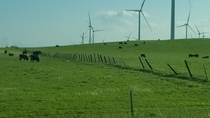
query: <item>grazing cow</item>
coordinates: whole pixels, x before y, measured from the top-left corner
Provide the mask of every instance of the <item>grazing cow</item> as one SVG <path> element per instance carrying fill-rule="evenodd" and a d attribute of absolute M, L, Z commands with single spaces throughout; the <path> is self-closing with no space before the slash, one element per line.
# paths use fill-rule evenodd
<path fill-rule="evenodd" d="M 26 49 L 21 53 L 25 55 L 26 53 L 27 55 L 27 50 Z"/>
<path fill-rule="evenodd" d="M 24 54 L 20 54 L 19 56 L 19 60 L 23 59 L 28 61 L 29 60 L 28 56 Z"/>
<path fill-rule="evenodd" d="M 106 43 L 103 44 L 106 45 Z"/>
<path fill-rule="evenodd" d="M 56 47 L 61 47 L 58 45 L 56 45 Z"/>
<path fill-rule="evenodd" d="M 139 55 L 144 58 L 146 58 L 146 55 L 144 54 Z"/>
<path fill-rule="evenodd" d="M 146 42 L 143 42 L 144 45 Z"/>
<path fill-rule="evenodd" d="M 33 55 L 37 55 L 41 54 L 41 51 L 33 51 Z"/>
<path fill-rule="evenodd" d="M 28 57 L 30 57 L 30 61 L 33 61 L 31 62 L 35 61 L 39 62 L 40 60 L 38 55 L 33 54 Z"/>
<path fill-rule="evenodd" d="M 199 57 L 199 54 L 190 54 L 188 55 L 190 59 L 191 56 L 192 57 Z"/>
<path fill-rule="evenodd" d="M 123 42 L 119 42 L 119 44 L 123 44 Z"/>
<path fill-rule="evenodd" d="M 124 44 L 127 44 L 127 42 L 124 42 Z"/>
<path fill-rule="evenodd" d="M 7 54 L 10 56 L 14 56 L 14 54 L 12 53 Z"/>
<path fill-rule="evenodd" d="M 4 54 L 7 54 L 7 50 L 4 50 Z"/>
<path fill-rule="evenodd" d="M 138 46 L 138 44 L 134 44 L 134 46 Z"/>
<path fill-rule="evenodd" d="M 201 58 L 209 58 L 209 56 L 204 56 Z"/>
<path fill-rule="evenodd" d="M 119 46 L 118 49 L 122 49 L 122 46 Z"/>

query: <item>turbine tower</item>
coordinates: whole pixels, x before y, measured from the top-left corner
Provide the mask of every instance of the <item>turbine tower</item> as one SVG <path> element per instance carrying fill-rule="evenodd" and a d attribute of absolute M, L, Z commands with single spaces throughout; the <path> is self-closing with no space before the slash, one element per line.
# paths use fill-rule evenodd
<path fill-rule="evenodd" d="M 138 40 L 140 40 L 141 34 L 140 29 L 140 25 L 141 15 L 141 13 L 144 18 L 151 31 L 152 31 L 152 30 L 147 20 L 146 19 L 146 18 L 142 10 L 145 2 L 145 0 L 144 0 L 141 6 L 140 10 L 125 10 L 128 11 L 138 12 L 139 13 L 139 17 L 138 30 Z"/>
<path fill-rule="evenodd" d="M 190 16 L 191 11 L 190 10 L 188 17 L 187 22 L 184 24 L 180 26 L 177 27 L 181 27 L 185 26 L 186 28 L 186 38 L 187 40 L 188 28 L 188 27 L 192 30 L 194 34 L 195 34 L 195 33 L 192 28 L 191 28 L 189 24 Z"/>
<path fill-rule="evenodd" d="M 89 44 L 91 44 L 91 32 L 92 28 L 90 15 L 88 11 L 88 15 L 89 19 L 88 23 L 89 27 L 88 25 L 89 29 Z"/>
<path fill-rule="evenodd" d="M 170 39 L 173 40 L 175 39 L 175 0 L 172 0 L 171 3 L 172 3 L 171 6 L 171 34 Z"/>

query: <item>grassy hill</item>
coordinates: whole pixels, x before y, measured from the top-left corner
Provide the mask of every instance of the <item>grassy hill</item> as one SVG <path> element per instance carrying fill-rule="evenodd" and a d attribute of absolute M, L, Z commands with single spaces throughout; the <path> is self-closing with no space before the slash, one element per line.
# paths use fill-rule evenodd
<path fill-rule="evenodd" d="M 40 56 L 41 62 L 19 61 L 18 55 L 24 50 L 20 48 L 7 48 L 8 52 L 16 54 L 12 57 L 2 53 L 5 49 L 1 47 L 0 62 L 0 102 L 0 117 L 71 117 L 82 118 L 87 117 L 96 118 L 101 117 L 106 118 L 115 117 L 124 118 L 131 117 L 130 106 L 130 99 L 129 92 L 133 91 L 133 99 L 134 117 L 158 117 L 173 117 L 186 118 L 209 117 L 210 107 L 209 93 L 210 85 L 204 71 L 204 65 L 208 76 L 210 73 L 210 59 L 203 59 L 202 56 L 208 56 L 210 48 L 210 39 L 191 39 L 185 40 L 145 41 L 130 41 L 122 45 L 117 42 L 102 44 L 104 43 L 67 46 L 53 47 L 26 48 L 30 51 L 38 50 L 51 55 L 49 56 Z M 83 55 L 98 54 L 107 57 L 115 57 L 116 64 L 103 63 L 99 62 L 93 62 L 81 60 L 71 60 L 71 58 L 53 58 L 52 55 L 57 53 L 62 54 L 79 54 Z M 142 61 L 145 67 L 144 69 L 141 65 L 139 59 L 140 54 L 145 54 L 148 61 L 154 70 L 150 69 L 143 57 Z M 187 61 L 193 76 L 192 79 L 189 75 L 184 60 Z M 189 58 L 187 54 L 199 54 L 199 58 Z M 173 74 L 175 73 L 166 65 L 169 64 L 177 71 L 178 75 Z M 118 49 L 118 46 L 122 46 L 122 49 Z M 133 45 L 138 43 L 138 47 Z"/>

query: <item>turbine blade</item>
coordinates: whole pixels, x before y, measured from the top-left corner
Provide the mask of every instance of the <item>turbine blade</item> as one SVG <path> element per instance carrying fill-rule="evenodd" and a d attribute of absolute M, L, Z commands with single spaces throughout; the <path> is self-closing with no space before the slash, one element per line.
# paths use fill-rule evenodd
<path fill-rule="evenodd" d="M 140 12 L 140 10 L 124 10 L 127 11 L 131 11 L 136 12 Z"/>
<path fill-rule="evenodd" d="M 187 25 L 189 22 L 190 17 L 191 11 L 190 9 L 187 21 Z"/>
<path fill-rule="evenodd" d="M 193 32 L 195 34 L 196 36 L 196 34 L 193 29 L 192 29 L 190 25 L 187 25 Z"/>
<path fill-rule="evenodd" d="M 187 25 L 185 24 L 183 25 L 177 26 L 177 28 L 182 27 Z"/>
<path fill-rule="evenodd" d="M 192 1 L 188 0 L 190 6 L 191 8 L 191 2 Z"/>
<path fill-rule="evenodd" d="M 142 10 L 145 2 L 145 0 L 144 0 L 141 6 L 141 9 L 139 10 Z"/>
<path fill-rule="evenodd" d="M 132 33 L 133 32 L 131 32 L 128 37 L 130 37 Z"/>
<path fill-rule="evenodd" d="M 91 25 L 91 20 L 89 12 L 88 11 L 89 23 L 90 27 Z"/>
<path fill-rule="evenodd" d="M 145 20 L 151 31 L 152 31 L 152 30 L 146 18 L 147 17 L 145 17 L 143 12 L 141 12 Z"/>
<path fill-rule="evenodd" d="M 196 25 L 195 26 L 197 30 L 199 34 L 200 32 Z"/>

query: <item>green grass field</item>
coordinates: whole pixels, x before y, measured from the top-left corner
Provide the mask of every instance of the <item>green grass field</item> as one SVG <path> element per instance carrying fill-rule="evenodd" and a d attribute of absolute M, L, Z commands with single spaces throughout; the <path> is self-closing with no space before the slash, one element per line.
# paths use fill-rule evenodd
<path fill-rule="evenodd" d="M 201 57 L 210 55 L 210 39 L 191 39 L 185 40 L 146 41 L 144 45 L 142 40 L 141 42 L 132 41 L 122 45 L 123 49 L 118 49 L 118 42 L 103 44 L 93 44 L 53 47 L 26 48 L 31 51 L 36 50 L 52 54 L 58 52 L 64 54 L 99 54 L 108 57 L 114 57 L 116 60 L 116 64 L 110 64 L 98 62 L 76 61 L 59 58 L 54 58 L 46 56 L 40 56 L 40 62 L 20 61 L 18 56 L 23 50 L 23 48 L 7 48 L 8 52 L 14 53 L 14 56 L 9 56 L 3 53 L 6 48 L 0 48 L 0 77 L 0 117 L 28 117 L 37 118 L 44 117 L 55 118 L 59 117 L 78 118 L 127 118 L 131 117 L 130 102 L 130 91 L 133 91 L 133 98 L 134 118 L 206 118 L 210 117 L 210 84 L 207 78 L 210 73 L 210 58 L 204 59 Z M 149 62 L 154 70 L 151 70 L 142 57 L 142 60 L 146 68 L 142 68 L 138 58 L 142 53 L 146 55 Z M 184 62 L 186 59 L 193 76 L 191 79 Z M 199 54 L 199 58 L 189 58 L 187 54 L 195 54 Z M 178 75 L 173 74 L 175 73 L 166 65 L 169 64 L 177 71 Z M 206 77 L 203 65 L 206 69 L 207 77 Z M 136 42 L 139 46 L 133 46 Z M 121 60 L 126 64 L 124 65 Z"/>

